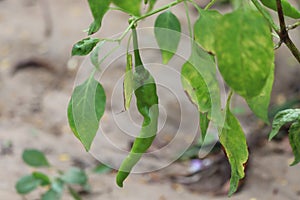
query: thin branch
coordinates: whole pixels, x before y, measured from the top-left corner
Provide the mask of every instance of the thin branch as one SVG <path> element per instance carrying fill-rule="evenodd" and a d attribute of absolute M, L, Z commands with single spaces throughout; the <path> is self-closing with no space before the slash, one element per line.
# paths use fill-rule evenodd
<path fill-rule="evenodd" d="M 277 10 L 280 26 L 280 31 L 279 36 L 282 42 L 284 42 L 290 50 L 299 63 L 300 63 L 300 52 L 295 45 L 291 40 L 289 36 L 288 31 L 287 32 L 285 21 L 282 7 L 281 0 L 276 0 Z"/>
<path fill-rule="evenodd" d="M 206 6 L 204 9 L 205 10 L 209 10 L 207 9 L 211 8 L 211 6 L 213 6 L 216 2 L 216 0 L 211 0 Z"/>
<path fill-rule="evenodd" d="M 299 25 L 300 27 L 300 21 L 297 22 L 291 25 L 289 25 L 285 28 L 287 28 L 287 30 L 291 30 L 297 28 Z"/>

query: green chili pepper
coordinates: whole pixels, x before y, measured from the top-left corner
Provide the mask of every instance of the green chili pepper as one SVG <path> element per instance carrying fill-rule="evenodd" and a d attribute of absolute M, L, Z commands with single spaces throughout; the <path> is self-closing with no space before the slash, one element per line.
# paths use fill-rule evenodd
<path fill-rule="evenodd" d="M 124 160 L 121 165 L 118 172 L 116 179 L 117 184 L 121 187 L 123 187 L 123 183 L 136 163 L 140 160 L 141 157 L 147 150 L 151 145 L 156 135 L 157 129 L 159 111 L 158 106 L 158 97 L 156 91 L 156 85 L 154 80 L 150 73 L 144 67 L 140 55 L 138 47 L 136 28 L 132 28 L 134 49 L 135 67 L 135 71 L 133 76 L 136 100 L 137 107 L 139 112 L 144 118 L 141 130 L 139 136 L 135 140 L 133 144 L 132 148 L 128 156 Z"/>

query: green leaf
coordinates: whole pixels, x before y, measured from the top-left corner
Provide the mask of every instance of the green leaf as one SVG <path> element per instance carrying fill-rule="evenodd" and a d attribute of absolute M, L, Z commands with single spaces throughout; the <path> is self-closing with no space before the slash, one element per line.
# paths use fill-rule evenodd
<path fill-rule="evenodd" d="M 129 14 L 136 16 L 140 16 L 141 14 L 141 10 L 140 12 L 142 0 L 129 0 L 131 1 L 125 0 L 112 0 L 113 3 L 117 6 L 125 11 Z"/>
<path fill-rule="evenodd" d="M 46 174 L 39 172 L 33 172 L 32 175 L 33 177 L 39 180 L 41 180 L 41 186 L 43 186 L 50 185 L 51 183 L 50 179 L 49 178 Z"/>
<path fill-rule="evenodd" d="M 201 138 L 201 143 L 203 143 L 206 136 L 207 131 L 209 124 L 210 120 L 208 118 L 208 114 L 206 113 L 201 113 L 200 111 L 200 122 Z"/>
<path fill-rule="evenodd" d="M 192 102 L 197 106 L 199 112 L 204 113 L 208 113 L 208 118 L 219 124 L 221 114 L 220 112 L 221 108 L 220 103 L 220 92 L 219 85 L 218 81 L 216 77 L 216 65 L 214 62 L 213 57 L 202 49 L 195 43 L 193 45 L 192 54 L 187 62 L 183 66 L 181 72 L 181 77 L 182 85 L 187 94 Z"/>
<path fill-rule="evenodd" d="M 155 4 L 157 0 L 144 0 L 145 5 L 146 4 L 149 4 L 148 12 L 152 10 L 153 10 Z M 146 1 L 147 1 L 147 2 L 146 3 Z"/>
<path fill-rule="evenodd" d="M 125 74 L 123 86 L 124 96 L 124 100 L 125 110 L 127 110 L 129 109 L 132 97 L 132 95 L 134 91 L 133 73 L 132 70 L 133 63 L 132 62 L 132 56 L 131 54 L 127 54 L 127 62 Z"/>
<path fill-rule="evenodd" d="M 33 175 L 28 175 L 21 177 L 17 182 L 15 186 L 16 189 L 19 194 L 26 194 L 32 191 L 38 187 L 41 183 L 41 181 L 40 179 L 36 179 Z"/>
<path fill-rule="evenodd" d="M 300 109 L 288 109 L 281 111 L 277 113 L 273 121 L 272 128 L 272 130 L 269 136 L 269 140 L 276 136 L 279 130 L 283 125 L 287 123 L 292 122 L 299 120 L 300 120 Z"/>
<path fill-rule="evenodd" d="M 104 16 L 109 9 L 109 6 L 111 2 L 111 0 L 88 0 L 90 9 L 94 18 L 94 22 L 90 25 L 88 33 L 88 35 L 94 34 L 96 32 L 100 29 L 102 22 L 102 20 Z"/>
<path fill-rule="evenodd" d="M 135 71 L 133 76 L 136 100 L 136 103 L 139 113 L 144 117 L 142 127 L 138 136 L 135 140 L 128 156 L 124 160 L 119 168 L 118 173 L 116 179 L 118 186 L 123 187 L 123 183 L 131 171 L 132 169 L 151 145 L 156 135 L 158 123 L 159 110 L 158 105 L 158 98 L 156 90 L 156 84 L 154 79 L 146 68 L 144 67 L 140 56 L 137 39 L 137 34 L 135 29 L 133 29 L 134 56 L 135 58 Z"/>
<path fill-rule="evenodd" d="M 230 164 L 231 168 L 231 173 L 229 195 L 230 196 L 236 191 L 238 187 L 239 181 L 241 179 L 245 176 L 244 169 L 244 165 L 248 159 L 248 149 L 246 141 L 246 138 L 239 122 L 236 118 L 231 112 L 229 108 L 229 99 L 227 103 L 226 114 L 225 122 L 228 127 L 224 127 L 221 131 L 219 138 L 221 143 L 224 148 Z"/>
<path fill-rule="evenodd" d="M 112 169 L 112 168 L 109 167 L 103 164 L 100 164 L 94 168 L 93 171 L 94 173 L 101 174 L 107 173 L 113 170 Z"/>
<path fill-rule="evenodd" d="M 176 16 L 171 12 L 167 11 L 161 14 L 156 18 L 154 31 L 156 40 L 161 51 L 162 55 L 162 60 L 164 64 L 167 64 L 177 50 L 180 41 L 181 33 L 181 27 L 180 22 Z"/>
<path fill-rule="evenodd" d="M 266 83 L 259 95 L 255 97 L 250 98 L 246 98 L 246 100 L 249 106 L 256 116 L 262 119 L 264 122 L 269 123 L 268 111 L 271 95 L 274 79 L 274 64 L 273 66 Z"/>
<path fill-rule="evenodd" d="M 57 193 L 55 190 L 51 189 L 50 188 L 47 192 L 42 195 L 41 200 L 60 200 L 61 198 L 61 193 Z"/>
<path fill-rule="evenodd" d="M 62 180 L 67 183 L 71 184 L 75 184 L 84 185 L 86 184 L 88 179 L 86 173 L 82 170 L 78 168 L 72 168 L 67 171 L 67 172 L 62 175 L 61 180 Z"/>
<path fill-rule="evenodd" d="M 100 83 L 98 83 L 92 76 L 82 84 L 76 87 L 72 95 L 68 108 L 68 116 L 69 124 L 74 134 L 81 142 L 84 146 L 87 151 L 89 151 L 93 140 L 97 132 L 99 125 L 100 120 L 104 113 L 106 101 L 105 91 Z"/>
<path fill-rule="evenodd" d="M 291 165 L 292 167 L 300 162 L 300 120 L 298 120 L 298 121 L 292 124 L 289 130 L 289 138 L 290 144 L 292 148 L 295 158 L 295 159 Z"/>
<path fill-rule="evenodd" d="M 89 54 L 97 44 L 100 40 L 97 38 L 86 38 L 78 42 L 73 46 L 72 51 L 72 56 L 78 55 L 81 56 Z"/>
<path fill-rule="evenodd" d="M 72 196 L 74 200 L 81 200 L 81 198 L 77 191 L 75 191 L 72 187 L 68 187 L 68 190 L 71 195 Z"/>
<path fill-rule="evenodd" d="M 64 189 L 64 185 L 65 185 L 64 181 L 59 178 L 54 178 L 56 179 L 52 182 L 51 186 L 51 190 L 55 191 L 57 194 L 62 194 L 62 193 Z"/>
<path fill-rule="evenodd" d="M 300 11 L 298 10 L 293 6 L 286 0 L 281 0 L 282 5 L 282 9 L 285 16 L 288 16 L 295 19 L 299 19 L 300 17 Z M 271 9 L 277 11 L 277 5 L 276 0 L 261 0 L 262 4 Z"/>
<path fill-rule="evenodd" d="M 25 163 L 33 167 L 49 167 L 50 165 L 47 160 L 43 152 L 33 149 L 27 149 L 23 151 L 22 157 Z"/>
<path fill-rule="evenodd" d="M 274 63 L 274 54 L 272 38 L 269 27 L 265 20 L 258 11 L 254 11 L 249 9 L 239 9 L 231 13 L 224 15 L 220 20 L 220 24 L 216 29 L 216 38 L 215 47 L 219 69 L 226 83 L 237 93 L 246 98 L 254 97 L 260 94 L 265 85 Z"/>
<path fill-rule="evenodd" d="M 194 28 L 194 33 L 195 41 L 201 45 L 205 50 L 215 53 L 215 49 L 216 31 L 217 26 L 219 26 L 219 20 L 220 20 L 222 16 L 218 11 L 214 10 L 201 10 L 200 15 L 200 16 L 195 23 Z"/>

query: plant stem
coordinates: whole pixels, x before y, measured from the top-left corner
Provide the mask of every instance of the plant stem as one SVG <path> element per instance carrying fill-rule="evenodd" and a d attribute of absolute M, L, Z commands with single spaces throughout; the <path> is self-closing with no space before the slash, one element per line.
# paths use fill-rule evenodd
<path fill-rule="evenodd" d="M 204 9 L 204 10 L 208 10 L 209 8 L 215 4 L 216 0 L 211 0 L 206 6 Z"/>
<path fill-rule="evenodd" d="M 184 5 L 187 19 L 188 23 L 189 35 L 192 42 L 193 39 L 193 32 L 190 18 L 189 13 L 188 4 L 187 6 L 187 1 L 184 1 Z"/>
<path fill-rule="evenodd" d="M 138 38 L 136 28 L 134 25 L 132 28 L 132 31 L 133 44 L 134 52 L 134 58 L 135 72 L 140 75 L 143 76 L 145 76 L 145 69 L 142 62 L 139 49 L 138 44 Z"/>
<path fill-rule="evenodd" d="M 299 25 L 300 27 L 300 21 L 299 21 L 291 25 L 289 25 L 287 26 L 287 30 L 291 30 L 297 28 Z"/>
<path fill-rule="evenodd" d="M 251 0 L 252 2 L 256 7 L 259 11 L 269 23 L 274 31 L 275 31 L 280 38 L 281 41 L 286 44 L 286 45 L 299 63 L 300 63 L 300 53 L 296 46 L 295 45 L 289 37 L 285 24 L 283 12 L 281 2 L 281 0 L 276 0 L 277 4 L 277 10 L 280 23 L 280 28 L 277 26 L 271 17 L 265 10 L 262 5 L 257 1 L 259 0 Z M 295 25 L 298 26 L 300 25 Z"/>
<path fill-rule="evenodd" d="M 139 17 L 133 17 L 131 21 L 130 19 L 129 25 L 119 38 L 115 39 L 101 39 L 103 40 L 113 42 L 119 42 L 119 43 L 125 38 L 127 34 L 136 24 L 139 21 L 146 18 L 163 11 L 169 9 L 169 8 L 177 5 L 181 3 L 186 0 L 176 0 L 162 7 L 147 13 Z"/>
<path fill-rule="evenodd" d="M 276 0 L 277 7 L 277 11 L 280 24 L 280 29 L 279 36 L 281 40 L 285 43 L 292 53 L 299 63 L 300 63 L 300 52 L 295 45 L 291 40 L 289 36 L 288 31 L 287 32 L 285 21 L 282 7 L 281 0 Z"/>
<path fill-rule="evenodd" d="M 201 8 L 199 7 L 197 3 L 196 3 L 192 0 L 188 0 L 196 9 L 199 13 L 201 12 Z"/>

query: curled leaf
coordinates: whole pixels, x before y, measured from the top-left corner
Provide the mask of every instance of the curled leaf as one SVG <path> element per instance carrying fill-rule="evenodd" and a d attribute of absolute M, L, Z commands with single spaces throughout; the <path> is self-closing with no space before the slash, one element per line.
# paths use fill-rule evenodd
<path fill-rule="evenodd" d="M 89 54 L 97 44 L 100 40 L 97 38 L 86 38 L 78 42 L 73 46 L 72 51 L 72 56 L 78 55 L 81 56 Z"/>
<path fill-rule="evenodd" d="M 272 126 L 272 130 L 269 136 L 269 140 L 276 136 L 279 130 L 283 125 L 287 123 L 292 122 L 299 120 L 300 120 L 300 109 L 287 109 L 282 111 L 281 111 L 276 114 L 274 119 L 273 120 Z"/>
<path fill-rule="evenodd" d="M 231 173 L 229 195 L 230 196 L 237 190 L 239 182 L 245 175 L 244 170 L 244 166 L 248 159 L 248 149 L 245 135 L 238 120 L 236 118 L 231 112 L 229 108 L 229 101 L 227 102 L 226 115 L 225 122 L 228 127 L 224 127 L 221 131 L 219 138 L 221 143 L 224 148 L 230 164 L 231 168 Z"/>

